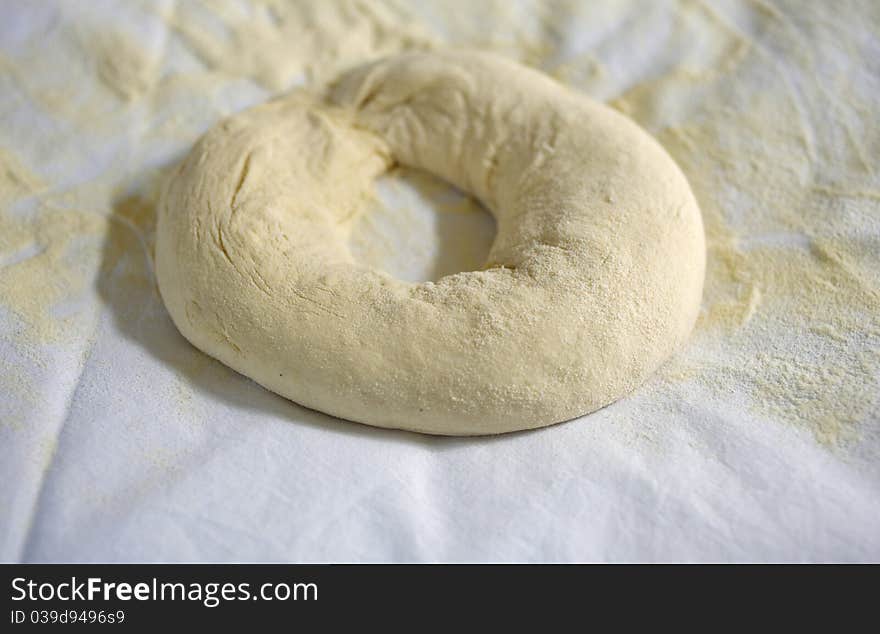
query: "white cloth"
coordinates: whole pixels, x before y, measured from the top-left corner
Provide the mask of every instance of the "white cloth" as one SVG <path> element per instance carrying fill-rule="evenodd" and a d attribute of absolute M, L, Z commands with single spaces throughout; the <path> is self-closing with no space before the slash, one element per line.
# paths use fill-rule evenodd
<path fill-rule="evenodd" d="M 880 445 L 876 409 L 856 425 L 860 440 L 842 449 L 819 444 L 810 430 L 752 409 L 746 379 L 710 388 L 697 384 L 654 381 L 631 396 L 584 419 L 533 432 L 490 438 L 440 438 L 380 430 L 334 419 L 283 400 L 194 350 L 174 329 L 150 280 L 149 238 L 125 222 L 113 222 L 111 232 L 128 251 L 123 264 L 148 283 L 132 285 L 117 271 L 92 270 L 93 282 L 56 311 L 77 310 L 65 335 L 51 344 L 18 337 L 15 316 L 0 309 L 0 372 L 31 387 L 0 393 L 0 495 L 0 561 L 311 561 L 880 560 Z M 77 206 L 107 215 L 131 197 L 155 169 L 180 159 L 200 133 L 224 115 L 265 99 L 269 93 L 248 78 L 211 74 L 154 11 L 176 3 L 35 2 L 5 0 L 0 29 L 0 146 L 12 150 L 49 184 L 49 195 L 74 194 Z M 699 43 L 681 40 L 676 20 L 692 20 L 674 4 L 635 4 L 572 10 L 560 32 L 538 33 L 552 63 L 570 61 L 575 76 L 590 76 L 586 53 L 602 61 L 605 71 L 592 93 L 605 100 L 684 63 L 700 64 L 700 51 L 713 48 L 712 31 Z M 87 37 L 91 29 L 124 31 L 158 57 L 162 76 L 207 74 L 203 90 L 162 83 L 163 99 L 121 100 L 100 82 Z M 707 9 L 722 20 L 727 14 L 762 45 L 762 21 L 770 15 L 736 3 L 719 2 Z M 870 31 L 878 16 L 863 15 L 852 6 L 830 17 L 842 30 Z M 852 226 L 868 240 L 878 238 L 875 214 Z M 61 96 L 54 111 L 40 105 L 54 89 Z M 734 214 L 759 213 L 751 206 L 732 202 Z M 840 58 L 862 68 L 876 62 L 850 59 L 842 48 Z M 875 28 L 872 50 L 880 51 Z M 839 71 L 828 67 L 829 83 Z"/>

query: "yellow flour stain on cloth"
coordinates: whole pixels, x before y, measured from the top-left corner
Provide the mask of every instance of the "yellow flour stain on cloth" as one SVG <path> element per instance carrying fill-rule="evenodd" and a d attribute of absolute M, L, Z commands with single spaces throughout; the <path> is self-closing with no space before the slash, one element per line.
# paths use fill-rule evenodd
<path fill-rule="evenodd" d="M 73 211 L 50 210 L 38 204 L 36 210 L 24 211 L 12 209 L 15 202 L 37 195 L 43 188 L 42 181 L 23 166 L 19 160 L 8 151 L 0 150 L 0 296 L 4 308 L 11 312 L 18 325 L 16 335 L 32 340 L 49 341 L 56 340 L 65 325 L 65 319 L 50 312 L 57 302 L 87 285 L 89 281 L 82 276 L 89 263 L 83 261 L 82 252 L 78 253 L 68 248 L 77 237 L 100 236 L 104 229 L 94 217 Z"/>
<path fill-rule="evenodd" d="M 77 319 L 85 312 L 93 310 L 92 303 L 80 299 L 92 291 L 95 284 L 111 279 L 132 288 L 152 285 L 151 279 L 125 256 L 141 254 L 142 244 L 132 238 L 153 218 L 152 210 L 132 204 L 118 206 L 115 214 L 105 214 L 76 207 L 77 195 L 72 194 L 51 197 L 45 193 L 42 181 L 28 170 L 8 151 L 0 150 L 0 306 L 11 314 L 14 327 L 13 334 L 17 339 L 43 345 L 60 342 L 77 336 Z M 128 225 L 122 232 L 111 231 L 112 223 Z M 15 203 L 32 198 L 31 208 L 22 208 Z"/>
<path fill-rule="evenodd" d="M 17 200 L 40 192 L 44 187 L 43 181 L 22 165 L 20 161 L 9 151 L 0 148 L 0 209 L 5 210 L 9 205 Z"/>
<path fill-rule="evenodd" d="M 781 63 L 761 46 L 736 44 L 746 37 L 729 24 L 731 50 L 748 51 L 722 75 L 675 71 L 627 91 L 615 104 L 654 132 L 682 166 L 696 192 L 706 221 L 709 255 L 703 314 L 687 357 L 699 367 L 685 376 L 719 390 L 726 385 L 743 385 L 758 415 L 807 427 L 823 443 L 834 445 L 857 437 L 857 423 L 876 415 L 880 390 L 880 256 L 877 222 L 865 222 L 880 211 L 877 201 L 864 193 L 875 176 L 861 156 L 864 147 L 852 144 L 842 156 L 840 138 L 829 138 L 820 110 L 833 111 L 836 105 L 817 79 L 788 86 Z M 784 23 L 771 22 L 764 26 L 794 59 L 803 58 L 808 65 L 819 64 L 815 43 L 830 40 L 789 31 Z M 846 174 L 835 175 L 834 187 L 823 185 L 824 165 L 847 164 Z M 852 237 L 853 226 L 874 226 L 873 237 Z M 860 100 L 844 90 L 834 100 Z M 877 134 L 859 135 L 876 148 Z M 824 21 L 807 22 L 820 31 Z M 753 90 L 754 85 L 767 85 L 767 90 Z M 835 131 L 847 138 L 847 129 Z M 817 111 L 807 113 L 805 103 Z"/>
<path fill-rule="evenodd" d="M 117 32 L 105 32 L 92 35 L 92 39 L 87 40 L 87 46 L 91 47 L 90 55 L 96 60 L 98 78 L 123 100 L 131 101 L 149 92 L 157 80 L 157 60 L 126 36 Z"/>
<path fill-rule="evenodd" d="M 357 0 L 288 2 L 281 0 L 257 0 L 248 6 L 232 2 L 217 1 L 175 6 L 175 10 L 162 15 L 168 25 L 176 31 L 195 55 L 210 68 L 221 71 L 231 77 L 249 76 L 272 92 L 288 88 L 297 80 L 322 81 L 334 76 L 346 68 L 406 49 L 429 47 L 434 41 L 404 11 L 392 4 Z"/>
<path fill-rule="evenodd" d="M 91 286 L 93 275 L 100 261 L 101 242 L 106 231 L 106 220 L 95 214 L 74 210 L 53 209 L 42 207 L 24 219 L 7 214 L 0 215 L 0 294 L 4 308 L 11 312 L 17 323 L 14 334 L 28 340 L 43 343 L 57 342 L 71 325 L 81 307 L 62 305 L 63 301 L 72 299 Z"/>

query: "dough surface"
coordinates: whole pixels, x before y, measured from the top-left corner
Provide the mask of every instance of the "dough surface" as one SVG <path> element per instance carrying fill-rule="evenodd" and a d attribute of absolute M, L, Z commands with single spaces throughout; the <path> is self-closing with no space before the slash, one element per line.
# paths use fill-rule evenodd
<path fill-rule="evenodd" d="M 159 290 L 177 328 L 195 346 L 271 390 L 307 407 L 371 425 L 450 435 L 491 434 L 538 427 L 574 418 L 609 404 L 639 385 L 686 340 L 698 313 L 705 268 L 705 244 L 699 209 L 683 174 L 658 143 L 624 116 L 560 85 L 541 74 L 491 54 L 461 51 L 402 54 L 353 71 L 321 96 L 301 91 L 233 116 L 206 133 L 168 182 L 160 204 L 156 254 Z M 478 198 L 496 218 L 497 234 L 484 270 L 459 273 L 433 282 L 409 283 L 354 263 L 346 245 L 346 230 L 363 207 L 374 179 L 397 162 L 430 171 Z"/>

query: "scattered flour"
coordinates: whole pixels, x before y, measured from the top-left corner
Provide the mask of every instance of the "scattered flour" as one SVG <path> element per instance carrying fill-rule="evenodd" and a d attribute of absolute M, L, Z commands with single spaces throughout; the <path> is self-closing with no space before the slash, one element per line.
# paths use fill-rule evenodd
<path fill-rule="evenodd" d="M 856 442 L 866 424 L 877 426 L 880 388 L 880 182 L 874 157 L 880 156 L 877 95 L 880 90 L 875 44 L 862 32 L 851 31 L 839 14 L 860 10 L 866 24 L 880 24 L 879 11 L 868 3 L 708 2 L 630 3 L 528 2 L 432 3 L 430 7 L 377 2 L 179 1 L 157 17 L 171 28 L 170 43 L 192 52 L 198 69 L 170 70 L 166 60 L 120 34 L 74 33 L 81 56 L 64 57 L 56 50 L 0 60 L 0 82 L 16 88 L 26 101 L 9 100 L 0 109 L 0 121 L 7 121 L 16 108 L 35 108 L 86 136 L 110 130 L 120 104 L 146 103 L 147 113 L 223 90 L 231 80 L 247 77 L 267 91 L 278 92 L 302 81 L 325 81 L 347 67 L 400 50 L 448 43 L 499 49 L 617 106 L 655 134 L 681 165 L 696 192 L 704 214 L 710 248 L 703 314 L 689 349 L 663 371 L 656 385 L 695 385 L 716 394 L 736 390 L 746 394 L 754 416 L 799 426 L 830 446 Z M 130 284 L 134 292 L 155 293 L 150 270 L 142 261 L 150 251 L 153 214 L 149 196 L 124 197 L 142 166 L 120 167 L 97 177 L 106 199 L 80 193 L 95 183 L 83 183 L 61 196 L 46 176 L 35 176 L 34 152 L 2 135 L 0 157 L 0 310 L 13 316 L 13 337 L 30 346 L 43 346 L 71 335 L 79 299 L 97 283 Z M 579 50 L 564 52 L 556 46 L 575 14 L 615 28 L 659 60 L 643 73 L 620 73 L 616 47 L 598 35 Z M 200 102 L 190 111 L 145 120 L 143 134 L 175 144 L 181 153 L 220 112 L 206 114 Z M 394 244 L 383 245 L 366 225 L 352 230 L 364 259 L 386 267 Z M 62 61 L 102 89 L 44 81 Z M 425 218 L 409 213 L 386 215 L 402 232 Z M 663 23 L 666 38 L 658 46 L 651 31 Z M 368 225 L 383 211 L 353 220 Z M 445 212 L 442 195 L 426 196 Z M 27 390 L 8 377 L 9 392 Z"/>
<path fill-rule="evenodd" d="M 288 2 L 283 0 L 257 0 L 250 5 L 226 1 L 212 1 L 173 4 L 175 10 L 162 15 L 166 21 L 184 40 L 193 53 L 210 68 L 219 70 L 231 77 L 250 77 L 271 91 L 279 91 L 303 80 L 318 81 L 328 79 L 346 68 L 406 49 L 429 47 L 434 41 L 404 11 L 392 4 L 357 0 Z"/>
<path fill-rule="evenodd" d="M 98 78 L 124 101 L 130 101 L 138 98 L 151 90 L 157 79 L 157 64 L 158 60 L 123 34 L 116 32 L 94 34 L 90 49 L 90 56 L 96 60 Z"/>
<path fill-rule="evenodd" d="M 99 263 L 100 242 L 105 230 L 105 221 L 91 213 L 46 207 L 37 200 L 31 209 L 17 209 L 15 203 L 37 196 L 43 188 L 42 181 L 31 173 L 9 151 L 0 151 L 0 261 L 0 295 L 5 309 L 11 312 L 18 325 L 15 335 L 44 342 L 56 340 L 69 324 L 72 316 L 56 310 L 60 301 L 74 297 L 91 283 L 91 274 Z"/>
<path fill-rule="evenodd" d="M 875 132 L 850 129 L 857 117 L 830 117 L 847 103 L 861 103 L 852 86 L 842 82 L 838 93 L 828 93 L 819 68 L 822 55 L 836 45 L 823 9 L 798 6 L 799 19 L 808 26 L 805 32 L 793 29 L 788 18 L 776 13 L 762 23 L 761 42 L 752 41 L 733 21 L 718 27 L 718 42 L 727 41 L 728 55 L 723 74 L 676 70 L 626 91 L 614 103 L 656 134 L 686 172 L 703 209 L 709 243 L 709 263 L 702 318 L 687 356 L 694 368 L 675 379 L 698 381 L 717 390 L 740 384 L 749 394 L 758 415 L 808 427 L 823 443 L 836 444 L 857 437 L 856 423 L 877 419 L 880 374 L 880 242 L 877 199 L 872 196 L 877 178 L 865 156 L 880 140 Z M 806 65 L 806 73 L 787 72 L 789 66 Z M 785 55 L 767 50 L 765 42 L 773 42 Z M 693 11 L 705 12 L 707 6 L 695 3 Z M 745 26 L 754 16 L 738 15 Z"/>

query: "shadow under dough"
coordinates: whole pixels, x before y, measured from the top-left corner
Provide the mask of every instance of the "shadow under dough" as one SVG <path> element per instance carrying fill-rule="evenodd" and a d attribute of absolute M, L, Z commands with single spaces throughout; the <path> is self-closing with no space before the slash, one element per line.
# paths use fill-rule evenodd
<path fill-rule="evenodd" d="M 138 193 L 115 200 L 109 230 L 103 245 L 101 269 L 96 283 L 99 294 L 110 313 L 117 331 L 155 358 L 172 369 L 195 390 L 234 408 L 249 411 L 259 411 L 300 424 L 344 434 L 391 441 L 436 449 L 452 449 L 460 445 L 484 440 L 488 437 L 453 437 L 433 436 L 407 431 L 378 428 L 337 418 L 302 406 L 277 395 L 205 354 L 190 344 L 175 327 L 162 301 L 155 279 L 153 260 L 156 219 L 156 202 Z"/>

